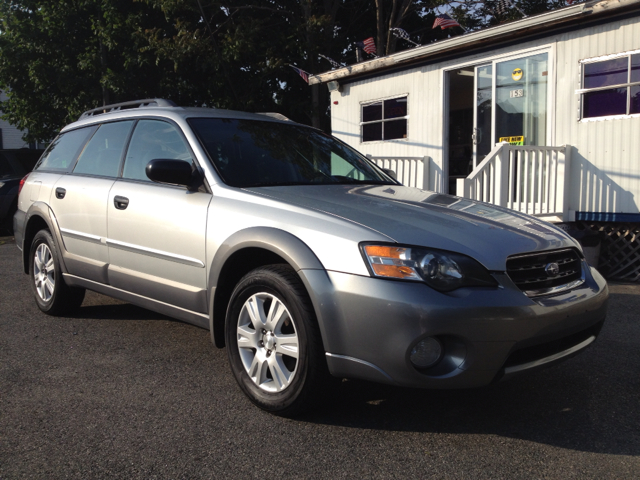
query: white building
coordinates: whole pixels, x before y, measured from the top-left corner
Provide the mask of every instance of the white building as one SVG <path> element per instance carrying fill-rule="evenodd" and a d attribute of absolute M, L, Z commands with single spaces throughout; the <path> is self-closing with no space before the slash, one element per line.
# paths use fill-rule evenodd
<path fill-rule="evenodd" d="M 387 168 L 395 169 L 404 184 L 499 204 L 573 227 L 588 228 L 603 232 L 609 272 L 612 276 L 640 280 L 640 51 L 640 0 L 603 0 L 577 4 L 554 11 L 415 48 L 310 77 L 310 84 L 326 83 L 331 91 L 331 109 L 333 134 Z"/>
<path fill-rule="evenodd" d="M 7 121 L 0 119 L 0 149 L 13 149 L 30 148 L 29 144 L 25 142 L 22 138 L 24 132 L 10 125 Z M 0 92 L 0 101 L 5 101 L 7 98 L 4 92 Z"/>

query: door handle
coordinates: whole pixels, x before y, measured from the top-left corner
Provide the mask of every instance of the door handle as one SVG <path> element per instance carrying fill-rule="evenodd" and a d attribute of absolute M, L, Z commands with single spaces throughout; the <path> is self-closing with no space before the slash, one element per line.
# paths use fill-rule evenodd
<path fill-rule="evenodd" d="M 57 187 L 55 191 L 56 198 L 61 199 L 62 199 L 65 197 L 66 193 L 66 189 L 65 189 L 61 187 Z"/>
<path fill-rule="evenodd" d="M 116 209 L 122 210 L 126 209 L 129 203 L 129 199 L 125 197 L 116 195 L 114 198 L 114 204 Z"/>

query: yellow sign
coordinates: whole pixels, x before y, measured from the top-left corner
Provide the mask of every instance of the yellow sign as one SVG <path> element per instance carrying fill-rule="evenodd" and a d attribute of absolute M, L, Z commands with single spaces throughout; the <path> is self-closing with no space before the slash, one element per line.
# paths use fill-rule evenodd
<path fill-rule="evenodd" d="M 499 139 L 499 143 L 507 142 L 512 145 L 520 145 L 520 146 L 524 145 L 524 136 L 513 136 L 509 137 L 500 137 Z"/>
<path fill-rule="evenodd" d="M 512 73 L 512 78 L 514 81 L 518 81 L 522 79 L 523 75 L 523 70 L 519 68 L 515 68 Z"/>

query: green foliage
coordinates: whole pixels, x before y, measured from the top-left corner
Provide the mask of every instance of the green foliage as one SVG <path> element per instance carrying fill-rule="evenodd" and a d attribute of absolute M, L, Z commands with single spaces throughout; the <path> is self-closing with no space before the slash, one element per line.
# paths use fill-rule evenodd
<path fill-rule="evenodd" d="M 406 29 L 415 41 L 424 44 L 464 33 L 461 28 L 432 29 L 436 10 L 450 12 L 462 25 L 471 30 L 522 16 L 515 8 L 499 16 L 490 11 L 496 1 L 414 0 L 119 0 L 0 0 L 0 88 L 8 93 L 9 99 L 0 105 L 5 119 L 19 128 L 28 130 L 25 140 L 49 141 L 62 126 L 76 119 L 83 111 L 105 104 L 144 98 L 168 98 L 183 106 L 207 106 L 248 111 L 277 111 L 297 121 L 329 130 L 329 96 L 325 85 L 309 86 L 288 65 L 294 65 L 310 73 L 322 73 L 332 67 L 318 55 L 326 55 L 343 64 L 355 64 L 355 42 L 374 36 L 381 56 L 413 46 L 388 34 L 390 26 Z M 529 15 L 565 4 L 562 0 L 518 0 L 517 5 Z"/>

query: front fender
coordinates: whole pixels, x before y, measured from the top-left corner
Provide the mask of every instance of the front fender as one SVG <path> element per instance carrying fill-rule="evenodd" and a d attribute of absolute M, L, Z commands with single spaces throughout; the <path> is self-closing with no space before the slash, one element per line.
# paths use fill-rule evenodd
<path fill-rule="evenodd" d="M 225 240 L 218 249 L 212 261 L 208 279 L 209 324 L 213 343 L 218 346 L 224 345 L 224 338 L 215 339 L 224 333 L 222 328 L 216 328 L 215 319 L 215 307 L 216 293 L 221 273 L 227 261 L 236 253 L 244 249 L 255 248 L 265 250 L 281 257 L 297 272 L 304 270 L 324 270 L 322 263 L 308 246 L 297 237 L 283 230 L 269 227 L 253 227 L 236 232 Z M 318 312 L 315 303 L 313 308 Z"/>

